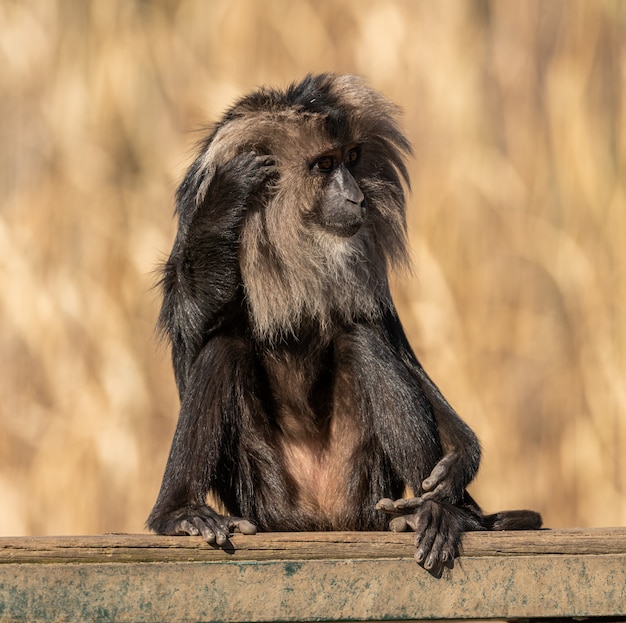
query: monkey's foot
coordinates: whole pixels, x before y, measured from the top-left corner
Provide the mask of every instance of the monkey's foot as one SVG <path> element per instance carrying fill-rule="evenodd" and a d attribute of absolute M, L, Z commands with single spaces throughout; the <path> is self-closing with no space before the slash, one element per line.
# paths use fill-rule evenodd
<path fill-rule="evenodd" d="M 416 547 L 415 560 L 433 575 L 439 577 L 445 566 L 451 566 L 455 557 L 458 555 L 463 533 L 468 530 L 475 529 L 476 520 L 463 509 L 420 498 L 410 498 L 397 500 L 383 499 L 377 503 L 376 508 L 389 514 L 396 515 L 390 522 L 389 527 L 391 531 L 399 532 L 411 530 L 415 532 L 415 541 Z"/>
<path fill-rule="evenodd" d="M 201 535 L 207 543 L 217 545 L 221 547 L 227 545 L 232 533 L 237 532 L 244 534 L 255 534 L 257 530 L 255 525 L 245 519 L 220 515 L 208 506 L 204 505 L 195 506 L 191 505 L 177 509 L 158 519 L 149 522 L 149 527 L 159 534 L 170 535 L 185 535 L 196 536 Z"/>

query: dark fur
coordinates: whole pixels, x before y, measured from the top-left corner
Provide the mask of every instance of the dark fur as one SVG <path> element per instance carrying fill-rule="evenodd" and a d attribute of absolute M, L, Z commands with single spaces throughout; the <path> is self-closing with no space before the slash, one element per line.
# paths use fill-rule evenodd
<path fill-rule="evenodd" d="M 409 183 L 404 160 L 411 148 L 398 127 L 396 108 L 355 76 L 311 75 L 284 91 L 261 89 L 240 100 L 229 110 L 204 143 L 177 193 L 178 234 L 163 274 L 163 304 L 159 322 L 172 344 L 174 366 L 182 408 L 160 493 L 147 525 L 161 534 L 202 534 L 209 542 L 226 543 L 230 531 L 254 532 L 250 521 L 263 531 L 308 530 L 385 530 L 391 513 L 393 529 L 415 529 L 418 561 L 431 570 L 454 558 L 464 530 L 540 527 L 540 516 L 530 511 L 485 516 L 465 490 L 479 468 L 480 450 L 476 436 L 453 410 L 423 370 L 408 343 L 390 297 L 387 274 L 392 267 L 407 264 L 403 181 Z M 229 515 L 220 515 L 205 502 L 208 493 L 218 498 Z M 324 154 L 340 159 L 328 174 L 322 168 Z M 407 484 L 418 497 L 400 500 Z"/>

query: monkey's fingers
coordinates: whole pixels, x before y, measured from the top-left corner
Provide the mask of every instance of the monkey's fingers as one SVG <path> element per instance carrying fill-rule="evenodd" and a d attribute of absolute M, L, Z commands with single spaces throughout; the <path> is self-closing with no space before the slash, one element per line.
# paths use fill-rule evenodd
<path fill-rule="evenodd" d="M 441 513 L 436 513 L 427 512 L 419 514 L 412 526 L 416 534 L 415 540 L 417 548 L 415 555 L 415 560 L 427 569 L 431 569 L 436 562 L 436 556 L 437 552 L 433 550 L 433 546 L 441 529 Z"/>
<path fill-rule="evenodd" d="M 394 501 L 388 498 L 382 498 L 376 503 L 375 508 L 389 514 L 394 514 L 396 513 Z"/>
<path fill-rule="evenodd" d="M 201 535 L 207 543 L 221 545 L 225 543 L 228 535 L 224 533 L 225 526 L 220 527 L 214 522 L 199 516 L 192 516 L 186 519 L 182 519 L 175 527 L 173 531 L 174 534 L 182 535 L 197 536 Z"/>
<path fill-rule="evenodd" d="M 231 532 L 238 532 L 245 535 L 253 535 L 257 533 L 257 528 L 254 524 L 247 520 L 240 518 L 231 517 L 229 520 L 229 528 Z"/>
<path fill-rule="evenodd" d="M 401 515 L 393 518 L 389 524 L 389 530 L 393 532 L 407 532 L 410 528 L 406 519 L 406 516 Z"/>
<path fill-rule="evenodd" d="M 199 530 L 205 540 L 210 544 L 216 544 L 221 547 L 228 544 L 230 535 L 237 531 L 243 534 L 255 534 L 257 529 L 255 525 L 245 519 L 237 517 L 223 517 L 219 516 L 213 517 L 207 516 L 192 519 L 193 523 Z"/>
<path fill-rule="evenodd" d="M 185 519 L 180 522 L 176 530 L 176 534 L 181 535 L 197 536 L 200 534 L 200 530 L 189 521 Z"/>
<path fill-rule="evenodd" d="M 271 156 L 250 151 L 237 155 L 234 161 L 243 171 L 247 171 L 248 175 L 248 182 L 251 186 L 250 191 L 257 192 L 260 186 L 269 181 L 277 179 L 279 174 L 275 159 Z"/>
<path fill-rule="evenodd" d="M 401 515 L 411 513 L 423 504 L 423 498 L 415 497 L 413 498 L 402 498 L 395 501 L 387 498 L 384 498 L 378 501 L 376 505 L 376 509 L 388 514 Z"/>
<path fill-rule="evenodd" d="M 199 517 L 194 517 L 190 520 L 197 529 L 207 543 L 221 546 L 227 543 L 229 535 L 228 526 L 224 523 L 210 517 Z"/>
<path fill-rule="evenodd" d="M 391 520 L 389 526 L 390 530 L 396 532 L 414 531 L 416 535 L 415 539 L 416 549 L 414 557 L 416 561 L 435 577 L 441 577 L 443 566 L 449 563 L 454 557 L 454 549 L 448 539 L 446 534 L 442 531 L 441 518 L 428 512 L 420 512 L 398 516 Z"/>
<path fill-rule="evenodd" d="M 440 460 L 435 466 L 428 477 L 422 483 L 422 488 L 426 491 L 432 491 L 448 477 L 452 465 L 456 459 L 456 454 L 449 454 Z"/>
<path fill-rule="evenodd" d="M 415 542 L 416 546 L 415 561 L 437 577 L 441 574 L 443 566 L 454 559 L 454 538 L 450 538 L 449 527 L 446 523 L 444 513 L 439 505 L 428 504 L 422 506 L 421 510 L 415 513 L 402 515 L 394 518 L 390 521 L 389 527 L 391 531 L 400 532 L 411 531 L 415 532 Z"/>

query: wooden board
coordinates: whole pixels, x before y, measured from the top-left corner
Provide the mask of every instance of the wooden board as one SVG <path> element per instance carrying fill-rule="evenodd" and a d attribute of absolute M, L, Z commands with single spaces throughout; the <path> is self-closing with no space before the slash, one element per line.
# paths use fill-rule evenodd
<path fill-rule="evenodd" d="M 413 561 L 412 535 L 388 533 L 290 533 L 235 536 L 227 552 L 207 545 L 199 538 L 120 535 L 81 537 L 0 538 L 0 621 L 167 621 L 171 623 L 197 621 L 267 621 L 455 619 L 585 617 L 626 617 L 626 528 L 611 529 L 476 533 L 466 534 L 462 557 L 438 579 L 431 576 Z"/>

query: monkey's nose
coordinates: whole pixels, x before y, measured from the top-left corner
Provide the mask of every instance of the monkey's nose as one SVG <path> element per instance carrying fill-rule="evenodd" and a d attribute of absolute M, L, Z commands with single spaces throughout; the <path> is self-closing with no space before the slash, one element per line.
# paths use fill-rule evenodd
<path fill-rule="evenodd" d="M 355 184 L 354 188 L 351 188 L 349 194 L 346 195 L 346 201 L 353 204 L 361 206 L 366 203 L 365 198 L 359 187 Z"/>
<path fill-rule="evenodd" d="M 346 199 L 345 206 L 346 213 L 355 218 L 363 222 L 367 216 L 368 205 L 365 199 L 362 194 L 360 200 L 354 200 L 350 198 Z"/>

